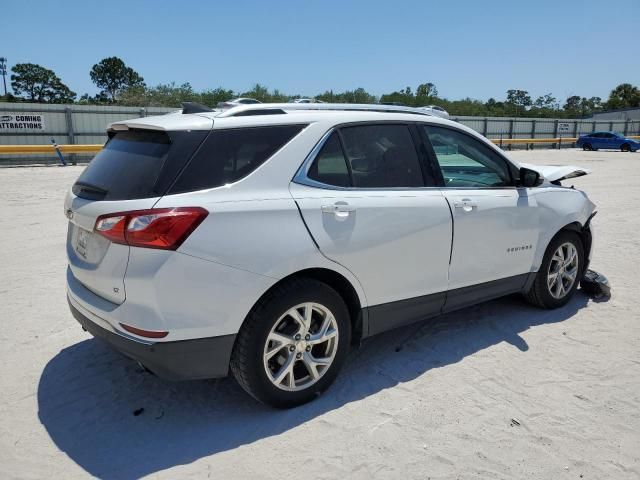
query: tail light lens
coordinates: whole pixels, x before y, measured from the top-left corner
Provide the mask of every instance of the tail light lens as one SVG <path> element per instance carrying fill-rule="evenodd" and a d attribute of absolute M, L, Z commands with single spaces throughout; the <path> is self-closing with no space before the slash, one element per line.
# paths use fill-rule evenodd
<path fill-rule="evenodd" d="M 165 208 L 113 213 L 98 217 L 93 231 L 115 243 L 138 247 L 171 250 L 176 250 L 207 216 L 209 211 L 199 207 L 181 207 L 177 208 Z"/>
<path fill-rule="evenodd" d="M 151 331 L 145 330 L 132 326 L 120 322 L 120 326 L 125 330 L 129 332 L 143 337 L 152 338 L 163 338 L 167 336 L 169 332 L 167 331 Z"/>

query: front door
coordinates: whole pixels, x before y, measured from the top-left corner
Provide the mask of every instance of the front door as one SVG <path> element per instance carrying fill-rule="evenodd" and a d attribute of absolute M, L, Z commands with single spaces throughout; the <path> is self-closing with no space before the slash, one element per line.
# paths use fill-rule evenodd
<path fill-rule="evenodd" d="M 444 181 L 442 192 L 449 204 L 453 215 L 454 229 L 453 243 L 449 276 L 449 291 L 463 289 L 459 301 L 474 303 L 474 290 L 481 299 L 483 292 L 489 296 L 497 296 L 507 290 L 517 290 L 522 287 L 527 273 L 531 271 L 538 233 L 539 214 L 535 197 L 529 195 L 527 188 L 516 188 L 511 169 L 504 158 L 488 146 L 466 133 L 456 129 L 431 125 L 423 127 L 431 145 Z M 453 294 L 447 300 L 447 307 L 454 307 L 455 299 Z"/>
<path fill-rule="evenodd" d="M 606 133 L 605 135 L 606 147 L 603 148 L 612 149 L 620 149 L 620 147 L 622 143 L 620 139 L 617 135 L 610 133 Z"/>

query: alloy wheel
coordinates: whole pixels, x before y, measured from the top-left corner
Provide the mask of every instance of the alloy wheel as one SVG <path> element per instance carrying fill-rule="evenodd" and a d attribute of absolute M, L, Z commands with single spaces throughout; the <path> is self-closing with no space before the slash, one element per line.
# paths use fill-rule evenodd
<path fill-rule="evenodd" d="M 579 268 L 579 259 L 577 250 L 573 243 L 567 242 L 559 246 L 551 258 L 547 275 L 547 285 L 551 296 L 557 299 L 562 299 L 570 292 L 576 281 Z"/>
<path fill-rule="evenodd" d="M 263 362 L 266 374 L 271 383 L 282 390 L 291 391 L 297 391 L 305 389 L 317 382 L 328 371 L 334 360 L 338 346 L 338 327 L 335 317 L 329 309 L 318 303 L 307 302 L 293 307 L 286 312 L 277 320 L 267 336 L 263 353 Z"/>

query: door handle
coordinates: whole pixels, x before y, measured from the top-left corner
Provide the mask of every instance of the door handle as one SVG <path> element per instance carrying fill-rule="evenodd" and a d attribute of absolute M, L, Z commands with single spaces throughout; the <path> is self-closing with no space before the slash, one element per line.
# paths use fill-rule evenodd
<path fill-rule="evenodd" d="M 454 208 L 463 210 L 466 212 L 472 212 L 475 208 L 476 210 L 478 206 L 477 202 L 473 201 L 470 199 L 461 199 L 463 200 L 454 202 Z"/>
<path fill-rule="evenodd" d="M 333 214 L 336 218 L 341 219 L 347 218 L 351 212 L 355 212 L 356 208 L 352 206 L 345 203 L 338 203 L 331 205 L 322 205 L 321 208 L 322 212 L 326 214 Z"/>

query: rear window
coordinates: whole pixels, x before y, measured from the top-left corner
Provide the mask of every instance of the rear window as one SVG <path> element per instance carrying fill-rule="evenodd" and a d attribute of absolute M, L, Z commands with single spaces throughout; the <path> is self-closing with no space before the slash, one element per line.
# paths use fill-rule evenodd
<path fill-rule="evenodd" d="M 300 132 L 307 125 L 280 125 L 248 128 L 213 130 L 204 142 L 170 190 L 170 194 L 213 188 L 238 181 L 255 170 Z"/>
<path fill-rule="evenodd" d="M 154 197 L 163 195 L 184 165 L 210 131 L 172 132 L 163 132 L 147 130 L 127 130 L 113 134 L 101 152 L 95 156 L 73 186 L 73 192 L 80 197 L 96 200 L 122 200 Z"/>

